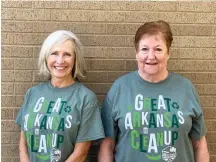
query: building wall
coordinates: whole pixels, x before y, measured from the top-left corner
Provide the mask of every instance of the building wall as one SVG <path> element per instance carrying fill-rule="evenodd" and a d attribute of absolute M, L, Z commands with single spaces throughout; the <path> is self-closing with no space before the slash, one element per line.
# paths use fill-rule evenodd
<path fill-rule="evenodd" d="M 216 162 L 216 54 L 216 2 L 201 2 L 173 1 L 167 2 L 159 1 L 155 2 L 123 1 L 80 1 L 45 2 L 41 1 L 2 1 L 1 5 L 2 21 L 2 59 L 1 84 L 2 100 L 1 107 L 2 162 L 18 162 L 18 145 L 20 128 L 14 124 L 14 120 L 23 101 L 23 97 L 27 89 L 44 80 L 37 75 L 37 59 L 39 50 L 43 41 L 48 34 L 58 29 L 64 29 L 73 31 L 81 40 L 85 47 L 85 56 L 88 66 L 88 76 L 84 83 L 95 92 L 102 102 L 114 80 L 126 73 L 136 69 L 135 54 L 133 44 L 133 40 L 136 29 L 142 24 L 147 21 L 152 21 L 161 19 L 170 22 L 173 32 L 174 38 L 168 67 L 170 71 L 174 71 L 187 77 L 194 83 L 199 93 L 208 131 L 207 140 L 212 162 Z M 90 151 L 91 162 L 96 161 L 96 154 L 98 146 L 94 145 Z"/>

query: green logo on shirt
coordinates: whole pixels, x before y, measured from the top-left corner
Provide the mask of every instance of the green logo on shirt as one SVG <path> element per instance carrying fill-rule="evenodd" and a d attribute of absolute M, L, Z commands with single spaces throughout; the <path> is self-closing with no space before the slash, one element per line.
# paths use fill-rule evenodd
<path fill-rule="evenodd" d="M 136 150 L 146 153 L 147 158 L 150 160 L 159 160 L 162 158 L 158 147 L 163 148 L 171 145 L 171 146 L 175 145 L 176 140 L 179 138 L 179 134 L 176 128 L 179 128 L 179 124 L 184 124 L 185 121 L 183 117 L 183 112 L 179 110 L 179 106 L 177 102 L 172 102 L 171 98 L 165 98 L 160 94 L 157 99 L 148 98 L 144 98 L 142 94 L 138 94 L 135 98 L 135 102 L 134 109 L 129 106 L 128 110 L 131 112 L 126 113 L 125 118 L 125 129 L 130 131 L 130 139 L 131 147 Z"/>
<path fill-rule="evenodd" d="M 25 115 L 24 120 L 24 129 L 26 132 L 26 136 L 27 144 L 31 151 L 32 152 L 36 153 L 36 155 L 39 159 L 44 160 L 49 160 L 50 158 L 50 151 L 53 148 L 59 149 L 64 141 L 64 136 L 62 135 L 65 130 L 71 128 L 72 124 L 72 118 L 71 114 L 68 114 L 72 111 L 72 107 L 68 106 L 66 101 L 62 101 L 62 100 L 63 99 L 59 98 L 55 101 L 46 101 L 44 97 L 40 97 L 37 101 L 32 111 Z M 61 156 L 61 152 L 54 150 L 55 151 L 51 153 L 57 153 L 58 152 Z M 55 133 L 50 133 L 50 130 L 55 130 Z"/>

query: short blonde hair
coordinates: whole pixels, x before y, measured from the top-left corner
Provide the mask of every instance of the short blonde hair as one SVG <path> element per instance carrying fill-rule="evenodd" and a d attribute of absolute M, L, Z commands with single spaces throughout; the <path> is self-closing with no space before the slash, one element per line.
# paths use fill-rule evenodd
<path fill-rule="evenodd" d="M 50 72 L 47 66 L 47 59 L 50 54 L 52 49 L 55 45 L 60 44 L 67 40 L 71 40 L 74 43 L 75 47 L 75 64 L 72 71 L 72 75 L 73 79 L 78 80 L 85 78 L 86 74 L 86 64 L 84 58 L 83 51 L 83 47 L 81 43 L 74 33 L 64 30 L 59 30 L 52 33 L 47 37 L 43 43 L 39 56 L 38 65 L 39 70 L 39 74 L 40 74 L 50 79 L 51 77 Z"/>

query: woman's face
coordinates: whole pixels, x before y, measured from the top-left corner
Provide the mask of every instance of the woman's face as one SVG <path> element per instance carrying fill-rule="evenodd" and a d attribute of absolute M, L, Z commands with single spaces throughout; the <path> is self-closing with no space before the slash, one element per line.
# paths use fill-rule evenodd
<path fill-rule="evenodd" d="M 74 66 L 75 60 L 75 47 L 73 42 L 69 40 L 67 40 L 63 42 L 63 43 L 55 45 L 52 49 L 50 54 L 47 59 L 47 65 L 49 70 L 51 74 L 51 78 L 54 79 L 59 79 L 63 80 L 72 79 L 72 70 Z"/>
<path fill-rule="evenodd" d="M 164 76 L 167 72 L 167 62 L 169 58 L 168 48 L 167 48 L 165 40 L 162 34 L 160 33 L 156 35 L 143 35 L 139 43 L 138 48 L 136 52 L 136 58 L 138 65 L 139 72 L 142 76 L 153 77 L 159 78 Z"/>

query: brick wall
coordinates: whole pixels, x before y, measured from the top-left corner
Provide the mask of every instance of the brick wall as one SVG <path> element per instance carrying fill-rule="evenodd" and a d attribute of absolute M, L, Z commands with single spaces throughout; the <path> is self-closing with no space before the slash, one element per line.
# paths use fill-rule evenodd
<path fill-rule="evenodd" d="M 20 129 L 14 124 L 14 120 L 23 101 L 23 97 L 27 89 L 43 80 L 43 78 L 37 75 L 37 62 L 38 52 L 42 42 L 49 33 L 59 29 L 64 29 L 73 31 L 81 40 L 85 47 L 85 55 L 88 65 L 88 76 L 84 83 L 95 92 L 102 101 L 106 93 L 115 79 L 128 72 L 136 69 L 135 55 L 132 41 L 136 30 L 143 22 L 162 19 L 170 22 L 174 35 L 174 42 L 172 46 L 171 57 L 168 67 L 170 71 L 174 71 L 188 77 L 196 86 L 200 96 L 208 130 L 207 139 L 212 162 L 216 161 L 216 101 L 216 51 L 215 47 L 216 43 L 216 2 L 198 2 L 176 1 L 164 2 L 160 1 L 156 2 L 146 2 L 102 1 L 96 2 L 92 1 L 84 2 L 79 2 L 75 1 L 71 2 L 57 2 L 27 1 L 23 2 L 13 1 L 2 1 L 1 5 L 2 21 L 2 84 L 1 122 L 2 158 L 3 162 L 18 162 L 18 149 L 19 133 Z M 91 156 L 91 162 L 96 161 L 96 155 L 97 147 L 93 146 L 90 152 Z"/>

